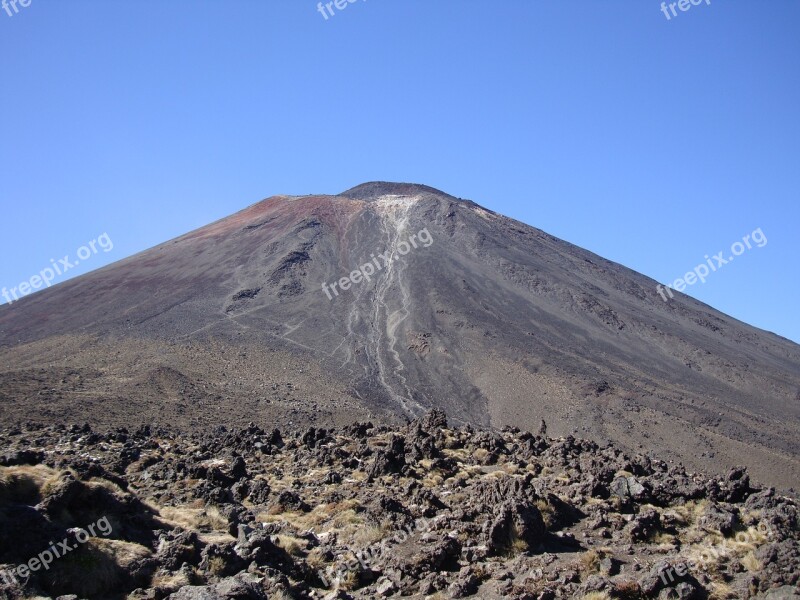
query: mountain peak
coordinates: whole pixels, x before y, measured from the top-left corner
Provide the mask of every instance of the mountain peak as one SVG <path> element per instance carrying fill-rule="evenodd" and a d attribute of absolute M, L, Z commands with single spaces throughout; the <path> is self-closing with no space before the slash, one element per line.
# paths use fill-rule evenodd
<path fill-rule="evenodd" d="M 359 200 L 365 200 L 370 201 L 388 195 L 398 195 L 407 196 L 425 194 L 430 194 L 443 197 L 453 198 L 452 196 L 440 190 L 423 184 L 379 181 L 373 181 L 364 183 L 349 189 L 338 195 Z"/>

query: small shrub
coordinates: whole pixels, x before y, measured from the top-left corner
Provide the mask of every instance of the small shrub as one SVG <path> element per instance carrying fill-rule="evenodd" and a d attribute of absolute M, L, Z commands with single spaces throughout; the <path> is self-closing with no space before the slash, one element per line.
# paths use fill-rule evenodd
<path fill-rule="evenodd" d="M 208 572 L 212 575 L 216 577 L 221 577 L 225 571 L 226 567 L 226 561 L 220 556 L 213 556 L 208 561 Z"/>
<path fill-rule="evenodd" d="M 356 572 L 351 570 L 347 572 L 341 581 L 339 587 L 344 590 L 350 591 L 356 589 L 359 584 L 359 578 Z"/>
<path fill-rule="evenodd" d="M 500 552 L 507 557 L 512 557 L 523 553 L 528 550 L 528 545 L 519 535 L 519 533 L 516 527 L 512 527 L 507 540 L 503 540 L 501 546 L 503 550 Z"/>
<path fill-rule="evenodd" d="M 760 561 L 756 557 L 754 552 L 750 551 L 743 557 L 740 562 L 749 572 L 754 573 L 760 571 L 763 567 Z"/>
<path fill-rule="evenodd" d="M 363 546 L 368 546 L 376 543 L 382 540 L 386 535 L 386 528 L 382 526 L 371 526 L 361 529 L 359 529 L 354 536 L 357 543 Z"/>
<path fill-rule="evenodd" d="M 545 525 L 548 530 L 552 529 L 552 528 L 555 523 L 555 509 L 551 504 L 544 499 L 536 500 L 535 505 L 542 515 Z"/>
<path fill-rule="evenodd" d="M 308 554 L 306 558 L 306 564 L 310 567 L 316 570 L 323 570 L 327 566 L 328 562 L 326 559 L 325 552 L 318 547 L 312 549 Z"/>
<path fill-rule="evenodd" d="M 489 455 L 489 451 L 483 448 L 478 448 L 473 452 L 472 456 L 475 461 L 481 462 L 485 460 Z"/>
<path fill-rule="evenodd" d="M 587 574 L 595 573 L 599 571 L 600 567 L 600 563 L 603 557 L 602 557 L 601 553 L 594 549 L 591 549 L 581 555 L 579 559 L 580 570 Z"/>
<path fill-rule="evenodd" d="M 279 534 L 276 538 L 279 546 L 292 556 L 298 557 L 303 555 L 307 544 L 306 544 L 305 540 L 299 539 L 291 536 Z"/>
<path fill-rule="evenodd" d="M 0 503 L 10 502 L 34 505 L 41 501 L 52 490 L 54 483 L 58 478 L 57 472 L 43 465 L 36 466 L 26 466 L 0 467 Z"/>

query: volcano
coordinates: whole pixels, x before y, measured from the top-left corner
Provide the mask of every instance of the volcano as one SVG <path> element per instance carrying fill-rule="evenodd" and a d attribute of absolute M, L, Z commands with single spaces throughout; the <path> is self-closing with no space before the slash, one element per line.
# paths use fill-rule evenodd
<path fill-rule="evenodd" d="M 359 420 L 396 423 L 440 407 L 452 422 L 483 428 L 517 427 L 612 442 L 627 450 L 718 472 L 735 465 L 747 466 L 755 480 L 785 488 L 798 487 L 800 475 L 800 345 L 745 324 L 681 293 L 664 303 L 653 279 L 471 202 L 422 185 L 374 181 L 335 195 L 274 196 L 221 220 L 119 262 L 0 307 L 0 421 L 7 426 L 16 422 L 82 422 L 103 426 L 166 424 L 192 430 L 247 423 L 332 426 Z"/>

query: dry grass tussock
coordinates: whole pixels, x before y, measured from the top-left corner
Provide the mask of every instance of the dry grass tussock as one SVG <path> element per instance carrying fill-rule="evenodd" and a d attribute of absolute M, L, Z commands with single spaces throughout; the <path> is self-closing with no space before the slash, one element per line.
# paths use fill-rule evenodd
<path fill-rule="evenodd" d="M 58 480 L 59 476 L 58 472 L 44 465 L 22 466 L 0 467 L 0 503 L 12 502 L 33 505 L 37 504 L 47 493 Z"/>
<path fill-rule="evenodd" d="M 170 525 L 175 526 L 179 526 L 188 530 L 195 530 L 203 532 L 228 532 L 228 522 L 219 512 L 215 507 L 196 508 L 185 506 L 180 507 L 164 507 L 157 509 L 162 519 Z"/>

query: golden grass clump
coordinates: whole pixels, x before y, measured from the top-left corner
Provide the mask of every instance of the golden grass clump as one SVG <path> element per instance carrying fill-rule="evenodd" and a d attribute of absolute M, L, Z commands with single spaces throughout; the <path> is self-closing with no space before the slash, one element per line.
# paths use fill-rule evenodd
<path fill-rule="evenodd" d="M 689 523 L 689 518 L 688 511 L 681 506 L 669 509 L 663 512 L 663 517 L 670 520 L 680 527 L 686 527 Z"/>
<path fill-rule="evenodd" d="M 224 558 L 220 556 L 213 556 L 208 561 L 208 572 L 213 576 L 217 577 L 221 577 L 225 571 L 226 567 L 226 562 Z"/>
<path fill-rule="evenodd" d="M 181 570 L 175 573 L 163 574 L 156 574 L 153 579 L 151 584 L 153 588 L 159 589 L 162 593 L 165 592 L 172 593 L 187 585 L 192 585 L 193 582 L 187 574 Z"/>
<path fill-rule="evenodd" d="M 368 546 L 379 542 L 385 538 L 388 530 L 382 525 L 378 526 L 371 526 L 359 529 L 354 536 L 354 541 L 358 544 L 364 546 Z"/>
<path fill-rule="evenodd" d="M 674 512 L 681 516 L 687 525 L 695 525 L 699 519 L 707 510 L 709 503 L 707 500 L 700 500 L 696 501 L 690 501 L 684 504 L 673 508 Z"/>
<path fill-rule="evenodd" d="M 472 456 L 475 461 L 481 462 L 485 460 L 489 455 L 489 451 L 483 448 L 478 448 L 473 452 Z"/>
<path fill-rule="evenodd" d="M 469 451 L 464 448 L 444 448 L 443 453 L 446 457 L 451 458 L 459 462 L 465 462 L 469 460 L 470 456 Z"/>
<path fill-rule="evenodd" d="M 754 552 L 750 551 L 743 557 L 739 560 L 742 564 L 749 572 L 754 573 L 759 571 L 764 567 L 761 563 L 756 557 Z"/>
<path fill-rule="evenodd" d="M 340 581 L 339 588 L 344 590 L 349 591 L 355 590 L 358 586 L 359 582 L 359 578 L 358 574 L 354 570 L 349 570 Z"/>
<path fill-rule="evenodd" d="M 651 542 L 659 545 L 659 550 L 668 551 L 674 549 L 677 539 L 675 535 L 664 532 L 655 532 L 651 537 Z"/>
<path fill-rule="evenodd" d="M 440 474 L 436 473 L 430 473 L 425 477 L 423 478 L 421 482 L 424 487 L 429 488 L 437 488 L 443 484 L 444 479 Z"/>
<path fill-rule="evenodd" d="M 333 519 L 333 526 L 337 529 L 344 529 L 349 527 L 363 524 L 363 519 L 352 509 L 347 509 L 336 515 Z"/>
<path fill-rule="evenodd" d="M 552 529 L 556 521 L 556 512 L 554 507 L 545 499 L 537 499 L 535 505 L 541 514 L 546 527 L 548 530 Z"/>
<path fill-rule="evenodd" d="M 591 549 L 581 554 L 578 560 L 580 570 L 586 574 L 598 573 L 600 569 L 600 562 L 604 557 L 602 553 L 595 549 Z"/>
<path fill-rule="evenodd" d="M 513 557 L 526 552 L 529 548 L 527 542 L 520 537 L 516 526 L 513 526 L 509 534 L 508 539 L 504 540 L 501 546 L 504 549 L 500 552 L 507 557 Z"/>
<path fill-rule="evenodd" d="M 170 524 L 179 526 L 185 529 L 206 532 L 212 531 L 221 532 L 228 532 L 228 521 L 219 512 L 215 507 L 211 506 L 204 508 L 193 508 L 186 506 L 180 507 L 160 507 L 158 511 L 162 519 Z"/>
<path fill-rule="evenodd" d="M 710 585 L 711 589 L 709 596 L 708 595 L 709 600 L 737 600 L 739 597 L 728 584 L 718 580 L 713 580 Z"/>
<path fill-rule="evenodd" d="M 290 556 L 299 557 L 304 555 L 307 544 L 305 540 L 291 536 L 282 534 L 278 534 L 275 538 L 277 545 L 287 552 Z"/>
<path fill-rule="evenodd" d="M 311 550 L 306 557 L 306 564 L 312 568 L 319 571 L 324 569 L 328 565 L 328 561 L 326 559 L 325 552 L 319 546 Z"/>
<path fill-rule="evenodd" d="M 323 524 L 331 518 L 333 505 L 329 504 L 322 504 L 317 506 L 311 511 L 306 513 L 299 511 L 290 511 L 282 512 L 273 508 L 267 511 L 256 514 L 256 520 L 263 523 L 285 523 L 299 530 L 306 530 L 310 529 L 319 530 Z"/>
<path fill-rule="evenodd" d="M 23 504 L 34 505 L 41 501 L 53 487 L 58 480 L 58 472 L 44 465 L 0 467 L 0 503 L 10 502 Z"/>
<path fill-rule="evenodd" d="M 127 576 L 127 571 L 132 564 L 151 555 L 149 549 L 134 543 L 102 538 L 92 538 L 78 550 L 64 556 L 53 564 L 50 570 L 43 575 L 48 581 L 50 590 L 55 595 L 75 594 L 83 598 L 104 597 L 111 593 L 117 592 Z"/>
<path fill-rule="evenodd" d="M 522 539 L 515 535 L 512 538 L 511 548 L 510 549 L 512 554 L 515 555 L 522 554 L 528 550 L 528 544 Z"/>

